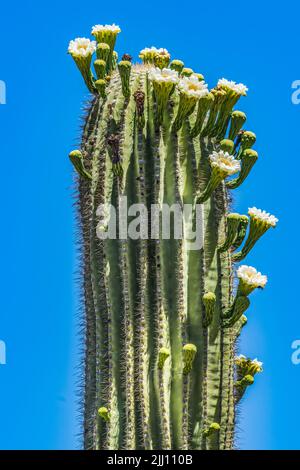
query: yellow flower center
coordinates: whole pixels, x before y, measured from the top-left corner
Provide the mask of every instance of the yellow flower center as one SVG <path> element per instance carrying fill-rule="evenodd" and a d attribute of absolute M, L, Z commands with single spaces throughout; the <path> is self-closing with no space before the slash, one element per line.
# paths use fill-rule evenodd
<path fill-rule="evenodd" d="M 197 84 L 191 83 L 193 84 L 189 84 L 189 90 L 196 91 L 200 90 L 199 89 L 199 86 Z"/>

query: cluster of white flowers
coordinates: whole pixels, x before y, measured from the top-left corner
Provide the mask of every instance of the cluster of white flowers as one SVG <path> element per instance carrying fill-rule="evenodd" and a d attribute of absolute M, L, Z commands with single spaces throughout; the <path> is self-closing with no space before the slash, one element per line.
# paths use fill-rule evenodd
<path fill-rule="evenodd" d="M 248 89 L 245 85 L 241 83 L 237 83 L 233 81 L 230 81 L 224 78 L 220 79 L 219 78 L 218 85 L 229 89 L 234 91 L 239 95 L 243 95 L 245 96 L 248 90 Z"/>
<path fill-rule="evenodd" d="M 222 151 L 218 151 L 220 152 L 213 151 L 209 158 L 211 166 L 219 169 L 223 172 L 225 172 L 228 176 L 237 173 L 241 168 L 240 162 L 227 152 Z"/>
<path fill-rule="evenodd" d="M 76 38 L 75 40 L 71 40 L 69 44 L 68 51 L 73 57 L 86 57 L 90 56 L 95 52 L 96 48 L 96 42 L 86 38 Z"/>
<path fill-rule="evenodd" d="M 263 363 L 256 358 L 252 360 L 253 359 L 248 358 L 245 356 L 241 354 L 240 355 L 235 357 L 235 363 L 238 365 L 246 365 L 247 362 L 249 365 L 250 366 L 255 366 L 256 372 L 262 371 L 262 369 Z"/>
<path fill-rule="evenodd" d="M 177 83 L 179 79 L 178 74 L 176 71 L 166 68 L 160 69 L 158 67 L 154 67 L 150 69 L 149 74 L 149 79 L 156 82 L 163 83 L 172 83 L 176 84 Z"/>
<path fill-rule="evenodd" d="M 246 284 L 250 286 L 255 288 L 259 287 L 264 288 L 267 282 L 267 276 L 263 275 L 259 272 L 253 267 L 251 266 L 243 265 L 238 268 L 237 273 L 238 278 L 240 279 Z"/>
<path fill-rule="evenodd" d="M 114 34 L 117 34 L 122 31 L 121 30 L 119 26 L 114 24 L 110 25 L 99 25 L 99 24 L 92 27 L 92 31 L 91 34 L 94 35 L 100 32 L 110 32 Z"/>
<path fill-rule="evenodd" d="M 259 359 L 256 358 L 251 361 L 253 365 L 254 365 L 261 369 L 262 371 L 263 362 L 257 360 Z"/>
<path fill-rule="evenodd" d="M 183 77 L 180 81 L 178 87 L 181 92 L 199 99 L 209 93 L 208 86 L 204 81 L 199 81 L 198 77 L 194 74 L 189 77 Z"/>
<path fill-rule="evenodd" d="M 165 55 L 170 56 L 169 52 L 164 48 L 157 48 L 153 46 L 151 47 L 145 48 L 140 51 L 140 57 L 144 56 L 145 55 Z"/>
<path fill-rule="evenodd" d="M 262 222 L 269 226 L 275 227 L 278 220 L 275 216 L 268 213 L 264 210 L 258 209 L 255 207 L 253 207 L 248 209 L 248 214 L 249 214 L 251 218 L 257 219 Z"/>

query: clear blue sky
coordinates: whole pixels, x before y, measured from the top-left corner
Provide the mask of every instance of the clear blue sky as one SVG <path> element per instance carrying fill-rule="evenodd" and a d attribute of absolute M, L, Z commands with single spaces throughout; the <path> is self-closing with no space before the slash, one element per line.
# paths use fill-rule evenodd
<path fill-rule="evenodd" d="M 1 261 L 0 338 L 7 344 L 7 365 L 0 367 L 0 449 L 60 449 L 78 447 L 78 429 L 75 368 L 79 363 L 79 344 L 76 338 L 76 312 L 79 306 L 72 275 L 76 267 L 75 232 L 71 198 L 72 172 L 67 156 L 78 139 L 81 108 L 87 93 L 79 75 L 66 51 L 69 40 L 77 36 L 88 36 L 92 24 L 116 22 L 122 29 L 117 46 L 120 53 L 129 52 L 137 59 L 138 51 L 145 46 L 167 47 L 174 58 L 182 58 L 187 65 L 204 74 L 211 87 L 221 76 L 248 84 L 249 93 L 240 106 L 248 115 L 248 128 L 257 133 L 260 158 L 247 182 L 235 192 L 236 208 L 242 212 L 252 205 L 271 211 L 280 219 L 279 227 L 268 232 L 246 260 L 270 277 L 265 292 L 254 293 L 248 323 L 240 343 L 240 351 L 263 360 L 265 371 L 258 378 L 240 409 L 238 443 L 241 448 L 274 449 L 300 448 L 299 422 L 300 414 L 299 401 L 300 367 L 291 363 L 291 342 L 300 338 L 299 283 L 298 220 L 300 141 L 300 107 L 291 104 L 291 83 L 300 77 L 299 54 L 299 2 L 291 1 L 278 5 L 260 1 L 242 2 L 236 0 L 207 2 L 192 0 L 188 2 L 160 1 L 142 2 L 56 1 L 27 1 L 22 3 L 4 2 L 1 6 L 0 51 L 0 78 L 7 84 L 7 105 L 0 106 L 1 210 Z"/>

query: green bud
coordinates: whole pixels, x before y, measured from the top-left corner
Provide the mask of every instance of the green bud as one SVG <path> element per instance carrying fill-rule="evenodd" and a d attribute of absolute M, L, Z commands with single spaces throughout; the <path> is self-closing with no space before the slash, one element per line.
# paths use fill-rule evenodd
<path fill-rule="evenodd" d="M 240 111 L 233 111 L 231 115 L 231 122 L 229 132 L 229 139 L 234 140 L 243 126 L 246 121 L 246 114 Z"/>
<path fill-rule="evenodd" d="M 247 389 L 247 387 L 252 385 L 254 383 L 254 379 L 253 376 L 249 375 L 245 375 L 244 377 L 234 383 L 235 391 L 235 399 L 236 403 L 239 402 L 245 393 Z"/>
<path fill-rule="evenodd" d="M 254 377 L 251 375 L 246 375 L 246 376 L 241 379 L 241 380 L 236 382 L 235 385 L 237 387 L 246 387 L 252 385 L 254 382 Z"/>
<path fill-rule="evenodd" d="M 84 165 L 83 156 L 80 150 L 75 150 L 71 152 L 70 151 L 69 157 L 75 169 L 81 177 L 85 178 L 86 179 L 91 179 L 91 175 L 86 170 Z"/>
<path fill-rule="evenodd" d="M 107 409 L 106 407 L 100 407 L 98 410 L 98 414 L 103 420 L 107 422 L 110 421 L 110 414 Z"/>
<path fill-rule="evenodd" d="M 179 75 L 181 73 L 184 67 L 184 63 L 180 60 L 173 60 L 170 64 L 170 69 L 177 71 Z"/>
<path fill-rule="evenodd" d="M 252 148 L 256 141 L 256 136 L 253 132 L 249 131 L 240 131 L 239 136 L 236 142 L 237 142 L 236 145 L 237 147 L 239 143 L 240 144 L 238 150 L 236 158 L 239 159 L 245 150 L 248 149 Z"/>
<path fill-rule="evenodd" d="M 220 431 L 220 425 L 218 423 L 214 422 L 215 423 L 211 423 L 209 427 L 203 430 L 203 435 L 204 437 L 208 437 Z"/>
<path fill-rule="evenodd" d="M 98 79 L 95 83 L 95 86 L 99 93 L 102 98 L 105 98 L 106 96 L 106 80 L 102 79 Z"/>
<path fill-rule="evenodd" d="M 118 68 L 121 79 L 122 87 L 122 91 L 125 98 L 128 98 L 130 95 L 130 77 L 132 64 L 128 61 L 120 61 L 118 65 Z"/>
<path fill-rule="evenodd" d="M 183 348 L 183 374 L 187 375 L 191 371 L 194 359 L 197 352 L 197 347 L 193 344 L 185 344 Z"/>
<path fill-rule="evenodd" d="M 108 59 L 110 54 L 110 47 L 108 44 L 104 43 L 98 43 L 97 46 L 96 51 L 97 59 L 102 60 L 106 63 Z"/>
<path fill-rule="evenodd" d="M 170 356 L 170 352 L 167 348 L 163 347 L 161 348 L 160 349 L 158 355 L 158 368 L 162 370 L 165 363 L 165 362 L 168 358 Z"/>
<path fill-rule="evenodd" d="M 190 68 L 183 68 L 181 72 L 181 75 L 187 77 L 189 77 L 194 74 L 194 71 Z"/>
<path fill-rule="evenodd" d="M 94 66 L 96 73 L 98 79 L 104 79 L 106 74 L 106 62 L 103 60 L 98 59 L 94 61 Z"/>
<path fill-rule="evenodd" d="M 202 300 L 205 308 L 205 313 L 203 323 L 204 327 L 208 327 L 211 324 L 215 310 L 216 296 L 213 292 L 208 292 L 203 295 L 203 296 Z"/>
<path fill-rule="evenodd" d="M 224 152 L 228 152 L 231 156 L 233 154 L 234 150 L 234 142 L 231 140 L 227 139 L 223 139 L 220 143 L 220 147 Z"/>

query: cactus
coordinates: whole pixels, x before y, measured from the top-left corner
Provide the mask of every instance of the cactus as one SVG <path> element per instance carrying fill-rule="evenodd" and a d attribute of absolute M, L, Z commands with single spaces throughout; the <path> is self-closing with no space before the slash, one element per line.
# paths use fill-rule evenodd
<path fill-rule="evenodd" d="M 238 267 L 239 286 L 234 288 L 235 263 L 245 258 L 260 237 L 278 221 L 275 217 L 254 207 L 249 209 L 249 216 L 231 212 L 231 192 L 247 178 L 258 156 L 252 148 L 256 139 L 255 134 L 242 129 L 247 116 L 234 108 L 247 89 L 244 85 L 222 79 L 210 91 L 201 73 L 195 73 L 180 60 L 170 60 L 170 54 L 165 49 L 145 48 L 140 52 L 141 64 L 132 64 L 130 54 L 124 54 L 119 63 L 114 48 L 120 29 L 117 25 L 97 25 L 91 30 L 96 42 L 81 37 L 70 43 L 69 52 L 75 61 L 92 96 L 84 126 L 81 147 L 69 153 L 75 169 L 82 248 L 82 280 L 85 320 L 84 449 L 230 449 L 234 447 L 236 407 L 261 366 L 248 358 L 235 358 L 236 340 L 247 321 L 244 314 L 250 305 L 249 296 L 254 289 L 264 287 L 267 279 L 253 268 L 245 265 Z M 171 220 L 168 236 L 164 236 L 162 221 L 168 212 Z M 178 207 L 184 215 L 181 219 L 182 236 L 178 235 L 176 220 Z M 159 208 L 154 224 L 152 207 Z"/>

